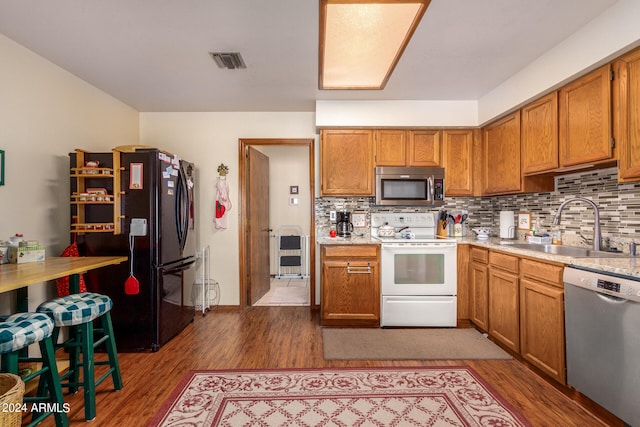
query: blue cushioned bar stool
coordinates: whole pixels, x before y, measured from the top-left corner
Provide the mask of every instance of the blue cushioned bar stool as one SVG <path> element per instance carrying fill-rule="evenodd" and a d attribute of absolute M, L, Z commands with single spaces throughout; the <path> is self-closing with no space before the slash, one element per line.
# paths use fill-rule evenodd
<path fill-rule="evenodd" d="M 96 414 L 95 389 L 102 381 L 111 376 L 115 390 L 122 390 L 122 382 L 110 313 L 113 304 L 111 299 L 107 296 L 95 293 L 87 292 L 52 299 L 43 303 L 38 307 L 37 311 L 48 315 L 53 319 L 55 326 L 53 337 L 57 340 L 59 328 L 66 326 L 70 327 L 70 339 L 62 344 L 69 349 L 70 368 L 67 374 L 63 376 L 62 387 L 68 387 L 71 392 L 75 392 L 79 386 L 83 388 L 84 398 L 85 420 L 93 420 Z M 104 343 L 108 356 L 108 361 L 94 362 L 94 349 Z M 94 365 L 109 365 L 109 369 L 99 378 L 95 378 Z M 100 320 L 102 328 L 95 328 L 94 320 Z M 80 368 L 82 368 L 82 379 L 80 379 Z M 94 339 L 94 333 L 97 333 L 98 339 Z"/>
<path fill-rule="evenodd" d="M 24 397 L 24 402 L 35 403 L 44 403 L 48 412 L 40 411 L 32 411 L 32 422 L 27 426 L 34 426 L 50 415 L 54 415 L 56 426 L 68 426 L 69 422 L 65 412 L 63 396 L 55 358 L 55 351 L 52 338 L 54 327 L 52 320 L 46 315 L 38 313 L 21 313 L 11 315 L 0 321 L 0 343 L 1 365 L 2 372 L 12 373 L 17 375 L 19 370 L 19 362 L 42 362 L 41 368 L 24 377 L 22 381 L 27 382 L 37 377 L 41 379 L 36 397 Z M 30 345 L 35 343 L 39 344 L 42 357 L 38 358 L 21 357 L 20 353 Z M 31 409 L 33 405 L 26 406 Z"/>

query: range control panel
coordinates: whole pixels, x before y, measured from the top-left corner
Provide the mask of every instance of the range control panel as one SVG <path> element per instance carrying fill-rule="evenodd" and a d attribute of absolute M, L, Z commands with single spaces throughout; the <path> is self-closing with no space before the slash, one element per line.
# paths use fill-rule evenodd
<path fill-rule="evenodd" d="M 417 213 L 412 212 L 408 213 L 371 213 L 371 226 L 376 228 L 384 225 L 387 223 L 391 226 L 399 228 L 403 227 L 426 228 L 435 227 L 435 218 L 433 212 Z"/>

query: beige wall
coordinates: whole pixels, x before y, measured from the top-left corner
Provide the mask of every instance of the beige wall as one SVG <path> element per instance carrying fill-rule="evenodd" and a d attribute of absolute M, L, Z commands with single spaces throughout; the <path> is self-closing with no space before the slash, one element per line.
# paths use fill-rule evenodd
<path fill-rule="evenodd" d="M 315 117 L 313 113 L 263 113 L 227 112 L 211 113 L 140 113 L 140 143 L 159 147 L 175 153 L 196 164 L 198 213 L 199 247 L 211 246 L 211 276 L 220 283 L 221 294 L 220 305 L 239 305 L 239 280 L 238 175 L 238 141 L 242 138 L 317 138 L 314 121 Z M 228 178 L 232 208 L 229 212 L 227 229 L 215 229 L 213 220 L 217 167 L 221 162 L 230 167 Z"/>
<path fill-rule="evenodd" d="M 0 150 L 5 150 L 5 185 L 0 187 L 0 241 L 19 231 L 28 238 L 38 240 L 46 246 L 47 255 L 58 255 L 69 243 L 69 166 L 68 153 L 74 149 L 107 150 L 116 145 L 138 143 L 138 112 L 1 35 L 0 36 L 0 57 L 2 61 L 0 68 Z M 31 309 L 53 292 L 53 286 L 40 285 L 29 288 Z M 3 294 L 0 313 L 11 306 Z"/>

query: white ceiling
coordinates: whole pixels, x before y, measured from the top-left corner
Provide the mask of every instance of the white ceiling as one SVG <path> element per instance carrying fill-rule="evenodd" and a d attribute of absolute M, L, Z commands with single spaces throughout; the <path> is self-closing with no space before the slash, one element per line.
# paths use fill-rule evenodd
<path fill-rule="evenodd" d="M 477 100 L 611 6 L 617 0 L 433 0 L 385 89 L 381 91 L 318 91 L 318 0 L 1 0 L 0 5 L 0 32 L 6 36 L 141 112 L 180 111 L 315 111 L 315 100 Z M 208 55 L 210 51 L 240 51 L 248 69 L 234 70 L 219 69 Z"/>

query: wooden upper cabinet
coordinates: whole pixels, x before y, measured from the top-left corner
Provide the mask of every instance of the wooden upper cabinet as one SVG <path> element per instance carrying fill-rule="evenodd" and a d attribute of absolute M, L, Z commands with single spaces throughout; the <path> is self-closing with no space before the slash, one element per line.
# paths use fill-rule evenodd
<path fill-rule="evenodd" d="M 373 130 L 321 130 L 320 153 L 320 164 L 321 196 L 374 196 L 373 136 Z"/>
<path fill-rule="evenodd" d="M 520 144 L 520 111 L 517 111 L 483 128 L 484 142 L 484 176 L 485 194 L 507 194 L 521 191 Z"/>
<path fill-rule="evenodd" d="M 612 138 L 611 65 L 608 64 L 559 89 L 559 142 L 560 166 L 564 167 L 611 161 L 614 157 Z"/>
<path fill-rule="evenodd" d="M 407 163 L 407 147 L 408 139 L 406 130 L 388 129 L 390 130 L 377 130 L 374 132 L 375 148 L 375 162 L 376 166 L 405 166 Z"/>
<path fill-rule="evenodd" d="M 440 156 L 442 131 L 438 130 L 411 130 L 408 135 L 409 139 L 408 152 L 408 166 L 441 166 L 441 161 Z"/>
<path fill-rule="evenodd" d="M 416 130 L 394 129 L 383 129 L 374 131 L 375 147 L 375 166 L 441 166 L 441 145 L 442 131 L 438 130 Z"/>
<path fill-rule="evenodd" d="M 619 167 L 618 175 L 619 181 L 640 181 L 640 58 L 640 48 L 630 53 L 622 57 L 614 63 L 614 69 L 616 80 L 614 87 L 614 134 L 618 143 Z"/>
<path fill-rule="evenodd" d="M 525 175 L 551 171 L 559 167 L 558 126 L 558 92 L 553 92 L 535 101 L 521 109 L 522 131 L 521 139 L 522 171 Z"/>
<path fill-rule="evenodd" d="M 474 169 L 473 165 L 474 155 L 474 131 L 470 129 L 465 130 L 447 130 L 443 131 L 442 157 L 445 170 L 445 192 L 446 196 L 469 196 L 473 195 Z"/>

